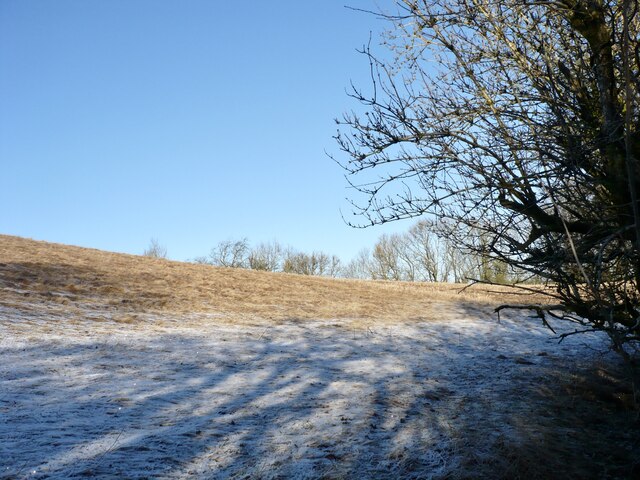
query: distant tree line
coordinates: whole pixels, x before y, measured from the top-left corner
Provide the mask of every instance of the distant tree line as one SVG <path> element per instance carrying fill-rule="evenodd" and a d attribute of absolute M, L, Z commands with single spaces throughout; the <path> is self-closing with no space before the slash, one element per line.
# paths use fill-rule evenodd
<path fill-rule="evenodd" d="M 246 268 L 256 270 L 299 274 L 337 277 L 341 275 L 342 269 L 339 257 L 319 251 L 308 253 L 296 250 L 291 247 L 285 247 L 276 241 L 264 242 L 252 248 L 247 238 L 222 240 L 210 251 L 209 255 L 195 258 L 195 263 L 234 268 Z"/>
<path fill-rule="evenodd" d="M 416 223 L 407 232 L 381 235 L 372 248 L 361 250 L 356 257 L 347 263 L 343 263 L 339 257 L 322 251 L 303 252 L 290 247 L 285 247 L 277 241 L 264 242 L 252 247 L 247 238 L 223 240 L 213 247 L 208 255 L 194 258 L 195 263 L 234 268 L 242 268 L 265 271 L 347 278 L 400 281 L 452 282 L 463 283 L 474 280 L 502 283 L 528 280 L 504 263 L 473 251 L 465 251 L 451 241 L 438 236 L 438 226 L 432 222 L 423 220 Z M 469 231 L 469 235 L 481 246 L 483 239 L 481 233 Z"/>
<path fill-rule="evenodd" d="M 406 281 L 448 282 L 463 283 L 475 280 L 499 283 L 518 282 L 533 280 L 525 278 L 521 272 L 516 272 L 501 261 L 462 248 L 451 241 L 438 235 L 439 226 L 432 222 L 423 220 L 413 225 L 407 232 L 381 235 L 372 249 L 364 249 L 343 268 L 343 276 L 353 278 Z M 476 236 L 476 242 L 484 241 L 477 232 L 468 231 L 469 236 Z"/>

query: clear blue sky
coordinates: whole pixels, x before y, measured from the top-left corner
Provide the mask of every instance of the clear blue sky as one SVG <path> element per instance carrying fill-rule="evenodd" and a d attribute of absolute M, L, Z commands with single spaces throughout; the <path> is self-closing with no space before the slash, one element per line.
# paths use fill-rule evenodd
<path fill-rule="evenodd" d="M 408 229 L 407 223 L 356 231 L 344 224 L 339 211 L 349 214 L 348 193 L 341 169 L 326 156 L 325 151 L 338 152 L 332 136 L 337 128 L 332 119 L 357 106 L 345 93 L 350 81 L 368 87 L 366 59 L 355 51 L 388 25 L 374 17 L 343 6 L 390 9 L 391 0 L 249 1 L 191 0 L 0 0 L 0 162 L 2 175 L 0 233 L 135 254 L 142 253 L 153 236 L 167 247 L 170 259 L 184 260 L 206 254 L 221 239 L 248 237 L 253 244 L 274 239 L 305 251 L 320 249 L 348 260 L 362 247 L 370 247 L 382 232 Z"/>

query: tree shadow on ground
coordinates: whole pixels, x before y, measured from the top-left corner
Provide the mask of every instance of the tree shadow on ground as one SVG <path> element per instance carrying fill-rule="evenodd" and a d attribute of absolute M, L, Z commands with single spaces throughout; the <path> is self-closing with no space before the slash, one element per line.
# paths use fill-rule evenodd
<path fill-rule="evenodd" d="M 69 329 L 69 337 L 43 338 L 27 343 L 5 338 L 0 345 L 0 415 L 0 478 L 542 478 L 631 478 L 638 473 L 638 418 L 616 395 L 629 394 L 620 380 L 622 368 L 616 357 L 593 350 L 602 346 L 601 340 L 555 342 L 544 329 L 530 323 L 481 319 L 474 322 L 424 322 L 402 325 L 374 325 L 361 331 L 340 322 L 289 321 L 270 327 L 212 325 L 206 329 L 172 334 L 128 333 L 115 323 L 112 336 L 91 336 L 88 325 L 58 326 Z M 487 315 L 462 305 L 452 314 L 463 317 Z"/>

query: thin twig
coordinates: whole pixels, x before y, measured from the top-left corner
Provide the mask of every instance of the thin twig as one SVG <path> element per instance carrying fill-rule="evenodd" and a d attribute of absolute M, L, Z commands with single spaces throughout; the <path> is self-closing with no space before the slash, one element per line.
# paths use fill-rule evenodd
<path fill-rule="evenodd" d="M 100 464 L 106 455 L 111 452 L 117 443 L 119 439 L 123 433 L 125 428 L 123 427 L 120 431 L 116 437 L 116 438 L 109 448 L 102 453 L 95 461 L 94 466 L 93 468 L 97 468 Z"/>
<path fill-rule="evenodd" d="M 547 320 L 544 312 L 548 310 L 562 310 L 564 307 L 561 305 L 500 305 L 493 310 L 498 314 L 498 319 L 502 310 L 507 309 L 532 310 L 536 312 L 536 318 L 540 318 L 545 326 L 551 330 L 555 334 L 557 334 L 553 327 L 549 324 Z"/>

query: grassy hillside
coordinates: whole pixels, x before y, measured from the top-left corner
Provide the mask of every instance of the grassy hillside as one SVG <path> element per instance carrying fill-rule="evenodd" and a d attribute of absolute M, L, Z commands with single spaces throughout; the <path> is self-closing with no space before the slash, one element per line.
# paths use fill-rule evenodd
<path fill-rule="evenodd" d="M 434 303 L 451 301 L 473 303 L 487 306 L 519 299 L 506 292 L 492 293 L 478 286 L 461 293 L 462 285 L 346 280 L 214 267 L 110 252 L 31 240 L 12 236 L 0 235 L 0 304 L 12 306 L 45 302 L 72 315 L 79 306 L 78 313 L 91 307 L 98 318 L 102 312 L 120 320 L 134 319 L 137 312 L 198 312 L 220 314 L 220 319 L 235 320 L 250 317 L 255 320 L 322 319 L 348 319 L 405 320 L 428 319 L 433 315 L 431 307 Z"/>
<path fill-rule="evenodd" d="M 502 302 L 519 303 L 524 299 L 477 288 L 458 293 L 462 286 L 342 280 L 204 266 L 0 236 L 0 418 L 0 478 L 318 478 L 548 479 L 583 478 L 638 478 L 638 415 L 624 365 L 610 352 L 604 335 L 571 336 L 561 344 L 538 322 L 517 311 L 497 322 L 490 308 Z"/>

